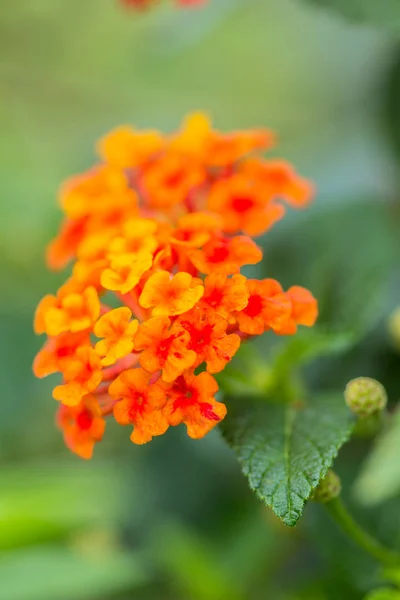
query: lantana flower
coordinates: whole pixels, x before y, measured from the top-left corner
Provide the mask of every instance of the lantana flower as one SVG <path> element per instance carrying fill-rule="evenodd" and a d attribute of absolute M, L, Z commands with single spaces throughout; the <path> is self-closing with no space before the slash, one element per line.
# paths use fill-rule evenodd
<path fill-rule="evenodd" d="M 276 279 L 249 279 L 241 273 L 242 267 L 262 261 L 262 250 L 252 238 L 265 233 L 284 216 L 287 205 L 300 209 L 312 200 L 313 186 L 284 161 L 262 158 L 257 152 L 271 148 L 275 136 L 267 130 L 238 131 L 226 134 L 213 130 L 207 115 L 197 113 L 188 117 L 178 132 L 168 136 L 152 130 L 140 131 L 124 126 L 108 134 L 98 144 L 100 163 L 62 185 L 59 202 L 66 215 L 58 233 L 47 249 L 48 267 L 58 270 L 72 263 L 72 275 L 55 295 L 46 295 L 37 307 L 34 325 L 37 334 L 46 334 L 47 340 L 35 358 L 33 368 L 37 378 L 60 372 L 62 380 L 52 392 L 59 405 L 57 421 L 68 447 L 82 458 L 91 458 L 94 445 L 103 438 L 106 418 L 114 418 L 119 424 L 132 426 L 131 441 L 140 445 L 166 432 L 167 428 L 184 424 L 191 439 L 201 438 L 223 419 L 229 409 L 220 399 L 215 377 L 251 337 L 269 331 L 279 335 L 294 335 L 300 325 L 311 327 L 318 316 L 317 302 L 309 291 L 296 285 L 285 291 Z"/>

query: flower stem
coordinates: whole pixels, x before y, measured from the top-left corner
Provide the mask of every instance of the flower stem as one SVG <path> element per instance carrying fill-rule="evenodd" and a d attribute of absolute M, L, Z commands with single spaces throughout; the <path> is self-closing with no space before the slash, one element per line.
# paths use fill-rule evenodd
<path fill-rule="evenodd" d="M 387 565 L 400 565 L 400 553 L 385 547 L 377 540 L 367 532 L 358 524 L 355 521 L 345 506 L 339 496 L 324 505 L 332 518 L 351 539 L 357 544 L 381 563 Z"/>

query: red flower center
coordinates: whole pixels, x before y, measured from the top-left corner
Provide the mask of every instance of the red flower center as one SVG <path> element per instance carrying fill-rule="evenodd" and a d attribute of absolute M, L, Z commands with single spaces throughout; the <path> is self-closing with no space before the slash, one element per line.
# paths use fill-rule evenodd
<path fill-rule="evenodd" d="M 166 361 L 170 352 L 171 345 L 174 340 L 177 336 L 176 335 L 172 335 L 162 340 L 161 341 L 158 346 L 156 352 L 157 357 L 162 361 Z"/>
<path fill-rule="evenodd" d="M 220 244 L 222 245 L 215 246 L 213 249 L 212 253 L 209 255 L 208 260 L 213 263 L 219 263 L 224 261 L 228 258 L 229 254 L 229 250 L 226 245 Z"/>
<path fill-rule="evenodd" d="M 188 348 L 195 351 L 196 353 L 201 354 L 203 351 L 205 346 L 209 346 L 211 343 L 214 326 L 210 324 L 205 324 L 199 328 L 192 324 L 187 322 L 182 323 L 183 327 L 189 332 L 190 338 Z"/>
<path fill-rule="evenodd" d="M 147 401 L 147 397 L 144 392 L 136 391 L 131 390 L 131 401 L 128 412 L 129 417 L 132 422 L 136 421 L 137 416 L 143 413 L 146 407 Z"/>
<path fill-rule="evenodd" d="M 244 213 L 254 207 L 254 200 L 248 197 L 235 197 L 232 201 L 231 205 L 233 209 L 234 210 L 239 213 Z"/>
<path fill-rule="evenodd" d="M 172 172 L 165 177 L 164 182 L 166 186 L 171 187 L 176 187 L 183 183 L 184 178 L 184 174 L 182 170 L 178 170 L 174 172 Z"/>
<path fill-rule="evenodd" d="M 180 409 L 184 409 L 189 407 L 195 405 L 198 400 L 198 391 L 194 388 L 188 388 L 183 394 L 177 397 L 173 404 L 173 411 Z"/>
<path fill-rule="evenodd" d="M 257 295 L 252 295 L 254 296 L 250 296 L 248 303 L 244 311 L 249 317 L 255 317 L 259 315 L 262 311 L 263 309 L 263 304 L 261 296 Z"/>
<path fill-rule="evenodd" d="M 218 306 L 221 302 L 223 298 L 223 293 L 221 289 L 216 288 L 212 290 L 212 291 L 208 296 L 204 298 L 204 301 L 209 305 L 213 307 L 214 307 Z"/>
<path fill-rule="evenodd" d="M 86 408 L 80 412 L 77 416 L 76 418 L 76 422 L 77 426 L 80 430 L 85 431 L 89 430 L 92 425 L 93 421 L 93 416 L 91 412 L 87 409 Z"/>
<path fill-rule="evenodd" d="M 67 346 L 63 346 L 56 349 L 56 354 L 58 358 L 65 358 L 74 355 L 76 350 L 75 348 Z"/>

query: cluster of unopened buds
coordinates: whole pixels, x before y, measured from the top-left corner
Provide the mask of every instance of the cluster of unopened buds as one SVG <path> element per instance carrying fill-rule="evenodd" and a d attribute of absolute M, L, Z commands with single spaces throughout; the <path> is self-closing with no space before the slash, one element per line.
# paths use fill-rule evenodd
<path fill-rule="evenodd" d="M 159 3 L 159 0 L 120 0 L 124 5 L 131 8 L 142 9 L 150 8 L 154 5 Z M 182 7 L 191 7 L 203 5 L 209 0 L 174 0 L 176 5 Z"/>
<path fill-rule="evenodd" d="M 227 407 L 215 398 L 219 388 L 214 376 L 231 360 L 244 340 L 269 330 L 281 335 L 295 334 L 298 325 L 313 326 L 317 316 L 317 303 L 310 292 L 296 285 L 285 292 L 274 279 L 248 279 L 239 271 L 246 265 L 253 265 L 262 260 L 262 252 L 250 236 L 260 236 L 285 215 L 284 201 L 293 207 L 305 207 L 312 197 L 312 186 L 283 161 L 256 157 L 253 153 L 273 146 L 273 134 L 263 129 L 223 134 L 213 130 L 205 114 L 189 115 L 178 134 L 164 136 L 155 130 L 139 131 L 124 126 L 109 133 L 97 146 L 102 161 L 91 170 L 68 181 L 61 190 L 60 201 L 66 216 L 58 235 L 48 248 L 48 265 L 57 270 L 74 261 L 71 276 L 55 295 L 44 296 L 35 313 L 35 332 L 49 337 L 34 360 L 34 373 L 40 378 L 59 371 L 63 382 L 54 388 L 53 397 L 60 402 L 57 419 L 69 448 L 82 457 L 90 459 L 95 442 L 101 440 L 105 427 L 105 417 L 112 414 L 120 425 L 134 425 L 130 440 L 140 445 L 184 422 L 191 438 L 201 438 L 225 417 Z"/>

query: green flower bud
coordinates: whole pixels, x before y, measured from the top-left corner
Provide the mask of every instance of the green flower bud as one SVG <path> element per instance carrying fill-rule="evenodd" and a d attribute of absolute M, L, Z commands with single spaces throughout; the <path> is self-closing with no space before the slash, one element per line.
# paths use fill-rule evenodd
<path fill-rule="evenodd" d="M 325 477 L 321 480 L 312 497 L 313 501 L 319 502 L 325 504 L 329 502 L 339 496 L 341 491 L 341 482 L 339 477 L 334 471 L 330 469 L 327 473 Z"/>
<path fill-rule="evenodd" d="M 380 382 L 374 379 L 366 377 L 359 377 L 350 381 L 347 385 L 344 393 L 346 403 L 352 412 L 361 418 L 365 418 L 376 412 L 384 410 L 387 404 L 387 395 L 385 389 Z"/>

